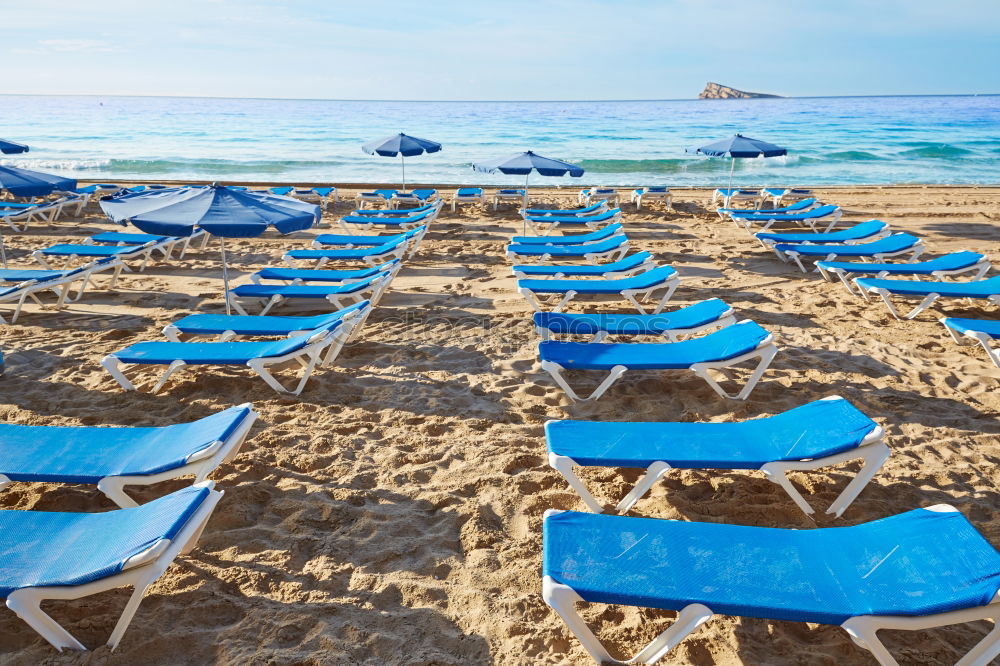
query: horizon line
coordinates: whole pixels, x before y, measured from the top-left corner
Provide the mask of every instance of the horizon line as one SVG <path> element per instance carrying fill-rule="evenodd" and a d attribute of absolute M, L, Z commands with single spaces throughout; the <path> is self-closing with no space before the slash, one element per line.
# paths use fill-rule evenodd
<path fill-rule="evenodd" d="M 93 93 L 25 93 L 3 92 L 0 97 L 18 96 L 49 97 L 145 98 L 202 99 L 276 101 L 342 102 L 451 103 L 594 103 L 649 102 L 704 101 L 744 101 L 806 99 L 865 98 L 908 97 L 985 97 L 1000 96 L 1000 92 L 978 93 L 917 93 L 895 94 L 779 96 L 763 98 L 729 98 L 725 99 L 677 98 L 587 99 L 482 99 L 478 100 L 458 99 L 374 99 L 352 98 L 237 97 L 212 95 L 157 94 Z"/>

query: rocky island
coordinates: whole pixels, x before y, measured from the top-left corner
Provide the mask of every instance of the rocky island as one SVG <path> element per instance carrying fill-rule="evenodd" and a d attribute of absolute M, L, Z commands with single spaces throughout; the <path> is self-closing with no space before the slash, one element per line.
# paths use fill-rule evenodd
<path fill-rule="evenodd" d="M 767 94 L 743 91 L 739 90 L 713 82 L 707 82 L 705 89 L 699 94 L 699 99 L 743 99 L 766 98 L 780 98 L 780 95 Z"/>

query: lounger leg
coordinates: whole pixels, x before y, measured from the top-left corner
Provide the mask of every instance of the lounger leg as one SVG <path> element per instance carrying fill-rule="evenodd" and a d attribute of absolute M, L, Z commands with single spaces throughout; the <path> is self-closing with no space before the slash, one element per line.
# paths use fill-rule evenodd
<path fill-rule="evenodd" d="M 613 659 L 574 608 L 574 603 L 582 601 L 578 594 L 569 587 L 556 582 L 549 575 L 543 578 L 543 598 L 547 604 L 557 612 L 590 655 L 599 663 L 624 664 L 628 663 L 653 664 L 679 644 L 691 633 L 711 618 L 713 614 L 709 608 L 701 604 L 691 604 L 683 608 L 669 628 L 663 632 L 632 658 L 627 661 Z"/>
<path fill-rule="evenodd" d="M 564 369 L 560 364 L 549 361 L 541 361 L 541 367 L 548 372 L 559 387 L 563 389 L 570 398 L 575 401 L 589 401 L 599 399 L 608 389 L 616 381 L 626 372 L 627 367 L 622 365 L 617 365 L 612 368 L 608 375 L 594 391 L 588 396 L 584 398 L 578 395 L 568 384 L 562 374 Z"/>
<path fill-rule="evenodd" d="M 616 505 L 615 510 L 619 513 L 625 513 L 668 471 L 672 469 L 670 465 L 661 461 L 657 461 L 650 465 L 646 470 L 644 476 L 640 479 L 629 493 Z"/>
<path fill-rule="evenodd" d="M 64 628 L 56 622 L 39 607 L 43 597 L 36 593 L 36 588 L 28 588 L 12 592 L 8 597 L 6 605 L 48 642 L 60 652 L 65 648 L 80 650 L 86 650 L 85 646 L 76 639 Z"/>
<path fill-rule="evenodd" d="M 120 368 L 120 364 L 117 358 L 111 354 L 102 359 L 101 364 L 122 387 L 125 391 L 132 391 L 137 389 L 132 382 L 126 378 Z"/>
<path fill-rule="evenodd" d="M 286 389 L 270 372 L 266 367 L 268 359 L 252 359 L 246 364 L 252 369 L 272 388 L 277 392 L 285 394 L 299 395 L 304 388 L 314 369 L 319 362 L 322 349 L 318 347 L 307 352 L 308 356 L 308 360 L 304 365 L 304 370 L 302 375 L 294 390 Z"/>
<path fill-rule="evenodd" d="M 103 477 L 97 484 L 97 489 L 121 508 L 129 508 L 138 506 L 137 502 L 124 492 L 124 486 L 123 477 Z"/>
<path fill-rule="evenodd" d="M 870 651 L 881 666 L 899 666 L 897 662 L 878 637 L 877 632 L 882 629 L 921 631 L 926 629 L 984 620 L 994 622 L 994 626 L 987 635 L 958 661 L 954 666 L 989 666 L 1000 653 L 1000 624 L 995 621 L 1000 614 L 1000 610 L 995 602 L 992 604 L 926 616 L 905 617 L 893 616 L 860 616 L 850 618 L 841 625 L 856 644 Z"/>
<path fill-rule="evenodd" d="M 861 469 L 832 503 L 825 512 L 839 518 L 877 473 L 890 455 L 890 448 L 883 442 L 877 441 L 870 444 L 834 455 L 808 461 L 777 461 L 763 465 L 760 469 L 767 479 L 782 487 L 801 510 L 809 516 L 815 512 L 786 475 L 791 471 L 810 471 L 838 464 L 861 457 L 864 463 Z"/>
<path fill-rule="evenodd" d="M 603 513 L 605 508 L 589 491 L 575 472 L 575 463 L 571 458 L 550 453 L 548 458 L 550 466 L 560 472 L 567 481 L 571 488 L 575 490 L 590 510 L 595 513 Z"/>
<path fill-rule="evenodd" d="M 993 363 L 996 367 L 1000 368 L 1000 350 L 993 349 L 991 345 L 992 339 L 985 334 L 978 332 L 973 336 L 979 343 Z"/>
<path fill-rule="evenodd" d="M 919 304 L 908 313 L 901 318 L 909 320 L 914 318 L 933 303 L 940 295 L 936 293 L 930 293 Z M 888 304 L 888 293 L 883 294 L 883 298 Z M 894 312 L 898 320 L 899 318 L 898 313 Z"/>
<path fill-rule="evenodd" d="M 710 362 L 693 364 L 690 369 L 697 375 L 701 377 L 722 397 L 739 400 L 745 400 L 759 381 L 769 366 L 777 352 L 777 348 L 772 342 L 753 351 L 735 358 L 720 362 Z M 759 357 L 759 361 L 742 390 L 735 395 L 727 393 L 711 375 L 707 372 L 712 369 L 728 368 L 755 357 Z"/>
<path fill-rule="evenodd" d="M 172 374 L 178 369 L 186 365 L 186 363 L 182 360 L 178 359 L 171 362 L 167 369 L 151 390 L 151 393 L 156 393 L 161 389 Z"/>

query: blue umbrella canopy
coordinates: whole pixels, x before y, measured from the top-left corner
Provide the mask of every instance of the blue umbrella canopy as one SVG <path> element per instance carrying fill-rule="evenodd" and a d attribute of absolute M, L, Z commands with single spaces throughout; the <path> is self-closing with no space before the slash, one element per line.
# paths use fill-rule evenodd
<path fill-rule="evenodd" d="M 732 137 L 699 147 L 686 148 L 687 153 L 701 154 L 711 157 L 730 157 L 732 162 L 730 172 L 728 187 L 731 191 L 736 158 L 750 158 L 783 156 L 787 154 L 787 149 L 767 142 L 747 137 L 737 133 Z"/>
<path fill-rule="evenodd" d="M 24 153 L 29 151 L 29 146 L 12 141 L 0 139 L 0 153 L 7 154 L 15 154 Z"/>
<path fill-rule="evenodd" d="M 198 226 L 210 234 L 220 237 L 222 257 L 225 298 L 227 313 L 231 313 L 228 273 L 224 238 L 255 238 L 272 226 L 283 234 L 309 228 L 321 219 L 321 207 L 288 197 L 246 191 L 213 184 L 208 186 L 169 188 L 158 190 L 119 193 L 102 199 L 99 205 L 113 221 L 121 223 L 129 222 L 146 233 L 171 236 L 190 236 Z"/>
<path fill-rule="evenodd" d="M 320 207 L 288 197 L 245 191 L 218 185 L 203 187 L 184 187 L 138 192 L 124 192 L 102 199 L 100 204 L 105 213 L 114 221 L 122 223 L 127 221 L 147 233 L 172 236 L 190 236 L 198 226 L 214 236 L 234 238 L 256 237 L 272 226 L 283 234 L 309 228 L 322 217 Z"/>
<path fill-rule="evenodd" d="M 787 149 L 767 142 L 747 137 L 737 133 L 732 137 L 711 143 L 704 146 L 688 148 L 686 152 L 715 157 L 748 158 L 783 156 L 787 154 Z"/>
<path fill-rule="evenodd" d="M 559 160 L 544 157 L 536 154 L 531 151 L 521 153 L 517 153 L 500 159 L 474 163 L 472 166 L 475 171 L 487 173 L 501 173 L 511 175 L 527 175 L 534 171 L 544 176 L 562 176 L 568 174 L 573 177 L 581 177 L 584 173 L 584 168 Z"/>
<path fill-rule="evenodd" d="M 368 154 L 389 157 L 394 157 L 398 155 L 409 157 L 427 153 L 439 152 L 443 148 L 440 143 L 407 135 L 402 132 L 363 144 L 362 151 Z"/>
<path fill-rule="evenodd" d="M 0 166 L 0 190 L 6 190 L 16 196 L 27 197 L 42 196 L 50 194 L 54 191 L 74 191 L 77 186 L 77 180 L 8 166 Z"/>
<path fill-rule="evenodd" d="M 400 156 L 402 175 L 402 186 L 405 191 L 405 157 L 410 157 L 426 153 L 432 153 L 440 151 L 443 147 L 440 143 L 407 135 L 402 132 L 363 144 L 362 151 L 368 154 L 389 157 Z"/>

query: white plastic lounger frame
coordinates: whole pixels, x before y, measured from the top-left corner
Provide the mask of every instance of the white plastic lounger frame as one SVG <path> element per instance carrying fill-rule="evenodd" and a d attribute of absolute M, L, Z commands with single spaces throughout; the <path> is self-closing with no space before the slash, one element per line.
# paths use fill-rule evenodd
<path fill-rule="evenodd" d="M 10 323 L 15 323 L 18 319 L 25 303 L 29 299 L 43 308 L 48 306 L 38 298 L 37 294 L 46 291 L 51 291 L 55 293 L 57 298 L 56 303 L 50 307 L 56 310 L 62 309 L 67 301 L 72 302 L 78 301 L 86 289 L 92 275 L 96 272 L 114 269 L 110 286 L 113 288 L 119 274 L 124 265 L 117 261 L 102 263 L 93 262 L 76 270 L 68 271 L 66 276 L 41 281 L 31 280 L 20 283 L 18 291 L 13 292 L 0 296 L 0 303 L 17 301 L 13 314 L 10 317 Z M 77 282 L 81 282 L 75 297 L 70 297 L 71 285 Z M 0 316 L 0 324 L 7 323 L 4 317 Z"/>
<path fill-rule="evenodd" d="M 599 300 L 624 299 L 634 306 L 639 314 L 659 314 L 669 301 L 680 282 L 680 275 L 675 273 L 664 281 L 655 285 L 638 289 L 624 289 L 619 292 L 595 293 L 578 294 L 576 290 L 569 290 L 563 293 L 540 294 L 519 286 L 518 291 L 537 312 L 545 311 L 546 306 L 551 306 L 550 312 L 562 312 L 565 307 L 578 296 L 593 297 Z M 654 292 L 663 292 L 651 309 L 647 312 L 643 304 L 654 300 Z M 560 299 L 553 304 L 556 298 Z"/>
<path fill-rule="evenodd" d="M 636 210 L 641 210 L 642 206 L 643 200 L 658 201 L 664 201 L 666 206 L 667 210 L 673 210 L 672 203 L 672 195 L 669 190 L 663 191 L 648 191 L 644 188 L 635 190 L 631 194 L 631 202 L 636 204 Z"/>
<path fill-rule="evenodd" d="M 132 252 L 125 253 L 115 256 L 119 261 L 123 262 L 141 257 L 142 261 L 137 270 L 142 273 L 147 267 L 153 251 L 162 250 L 162 246 L 171 241 L 163 241 L 158 243 L 154 242 L 150 242 L 138 247 Z M 45 268 L 55 270 L 55 269 L 48 261 L 42 250 L 37 250 L 32 253 L 32 257 Z M 63 267 L 64 269 L 69 268 L 82 256 L 74 254 L 68 255 L 52 255 L 53 257 L 57 256 L 66 258 Z M 126 266 L 124 269 L 131 272 L 131 269 Z M 82 257 L 90 261 L 91 257 Z"/>
<path fill-rule="evenodd" d="M 482 188 L 459 188 L 462 189 L 469 189 L 471 190 L 478 189 L 478 194 L 461 194 L 456 190 L 451 199 L 451 208 L 452 212 L 456 212 L 458 204 L 473 204 L 486 205 L 486 197 Z"/>
<path fill-rule="evenodd" d="M 892 292 L 883 288 L 876 288 L 869 290 L 862 289 L 857 283 L 858 278 L 855 278 L 855 284 L 858 291 L 866 301 L 869 300 L 868 294 L 873 293 L 879 295 L 895 319 L 900 320 L 908 320 L 913 319 L 930 306 L 942 295 L 938 293 L 930 293 L 925 296 L 918 305 L 905 315 L 901 315 L 891 300 Z M 1000 306 L 1000 294 L 988 296 L 984 300 L 995 306 Z M 897 295 L 903 297 L 908 295 Z"/>
<path fill-rule="evenodd" d="M 656 262 L 650 257 L 642 263 L 631 268 L 614 271 L 614 270 L 599 274 L 590 274 L 582 276 L 571 274 L 568 276 L 572 279 L 616 279 L 628 277 L 648 271 L 656 266 Z M 548 274 L 525 273 L 516 269 L 512 271 L 516 279 L 566 279 L 568 274 L 561 272 L 556 272 Z"/>
<path fill-rule="evenodd" d="M 14 591 L 7 598 L 6 605 L 60 652 L 65 648 L 84 650 L 87 648 L 40 608 L 41 602 L 49 600 L 78 599 L 125 586 L 134 587 L 133 592 L 107 642 L 112 650 L 117 646 L 133 618 L 146 591 L 166 570 L 177 556 L 186 554 L 191 551 L 204 529 L 223 492 L 215 490 L 211 480 L 198 484 L 211 489 L 210 494 L 193 513 L 173 540 L 161 539 L 126 562 L 121 572 L 81 585 L 25 588 Z"/>
<path fill-rule="evenodd" d="M 994 620 L 1000 616 L 1000 593 L 988 605 L 924 616 L 858 616 L 850 618 L 840 625 L 858 646 L 870 651 L 880 666 L 899 666 L 897 662 L 878 637 L 877 632 L 884 629 L 916 631 L 983 620 L 994 622 L 994 627 L 954 666 L 988 666 L 1000 653 L 1000 623 Z M 557 612 L 593 659 L 600 664 L 654 664 L 715 615 L 711 609 L 701 603 L 692 603 L 681 609 L 672 624 L 629 660 L 623 661 L 613 658 L 577 611 L 575 604 L 584 601 L 572 588 L 545 576 L 543 580 L 542 591 L 544 602 Z M 958 511 L 953 506 L 941 504 L 927 508 L 932 511 L 943 512 Z M 556 514 L 561 511 L 548 509 L 544 516 Z"/>
<path fill-rule="evenodd" d="M 881 253 L 877 253 L 870 256 L 862 257 L 858 257 L 859 260 L 867 261 L 880 262 L 887 258 L 906 255 L 910 255 L 908 262 L 914 262 L 926 248 L 923 244 L 922 240 L 918 240 L 913 245 L 898 251 Z M 798 252 L 791 250 L 787 250 L 783 252 L 779 252 L 776 248 L 772 248 L 777 256 L 783 261 L 787 263 L 790 257 L 803 273 L 809 272 L 802 260 L 803 255 Z M 833 261 L 839 256 L 836 252 L 832 252 L 824 257 L 816 256 L 807 257 L 814 262 L 823 261 Z M 812 272 L 819 272 L 820 268 L 814 268 Z M 785 258 L 781 257 L 785 254 Z"/>
<path fill-rule="evenodd" d="M 578 194 L 578 203 L 585 205 L 590 205 L 594 199 L 602 199 L 606 200 L 608 204 L 618 205 L 621 195 L 619 191 L 614 188 L 603 186 L 582 189 Z"/>
<path fill-rule="evenodd" d="M 810 471 L 862 458 L 862 467 L 824 513 L 839 518 L 871 480 L 890 456 L 890 448 L 883 442 L 884 430 L 877 426 L 866 435 L 856 448 L 833 455 L 815 459 L 798 461 L 779 461 L 768 463 L 759 468 L 766 478 L 780 486 L 803 512 L 810 515 L 815 511 L 786 476 L 788 471 Z M 661 461 L 654 462 L 646 468 L 645 473 L 623 499 L 610 509 L 598 501 L 591 493 L 576 473 L 576 463 L 572 458 L 549 452 L 548 461 L 551 467 L 561 473 L 570 485 L 579 495 L 590 511 L 597 513 L 626 513 L 643 497 L 660 478 L 673 468 L 668 463 Z M 829 396 L 825 400 L 841 399 L 838 396 Z"/>
<path fill-rule="evenodd" d="M 521 208 L 526 208 L 529 200 L 527 189 L 523 188 L 523 193 L 507 192 L 503 192 L 499 190 L 494 194 L 493 203 L 493 210 L 496 212 L 500 203 L 519 203 Z"/>
<path fill-rule="evenodd" d="M 276 392 L 284 394 L 299 395 L 304 388 L 314 369 L 318 366 L 326 366 L 336 358 L 350 334 L 350 330 L 345 330 L 343 325 L 331 331 L 319 331 L 306 346 L 291 353 L 276 357 L 258 358 L 247 361 L 246 366 L 258 374 Z M 279 365 L 292 360 L 296 361 L 303 369 L 303 373 L 294 389 L 285 388 L 268 370 L 269 365 Z M 127 391 L 137 390 L 135 386 L 122 372 L 119 360 L 111 354 L 102 359 L 101 364 L 119 383 Z M 181 360 L 176 360 L 169 364 L 168 368 L 154 385 L 150 392 L 155 393 L 159 391 L 174 372 L 188 364 Z M 326 348 L 327 354 L 323 359 L 323 352 Z"/>
<path fill-rule="evenodd" d="M 358 259 L 348 261 L 361 261 L 368 265 L 373 267 L 389 261 L 393 259 L 401 259 L 407 251 L 409 243 L 405 242 L 400 242 L 381 254 L 368 256 Z M 340 259 L 333 257 L 321 257 L 317 259 L 303 259 L 299 261 L 316 261 L 314 268 L 319 269 L 331 261 L 340 261 Z M 283 256 L 283 261 L 291 267 L 296 267 L 295 263 L 296 259 L 288 254 Z"/>
<path fill-rule="evenodd" d="M 944 277 L 958 275 L 968 272 L 976 271 L 972 279 L 982 279 L 993 266 L 987 258 L 980 262 L 960 269 L 932 271 L 928 276 L 939 280 Z M 850 293 L 864 296 L 861 292 L 852 287 L 848 272 L 838 267 L 825 268 L 817 264 L 817 269 L 826 280 L 834 281 L 829 275 L 833 274 L 838 277 L 844 286 Z M 885 278 L 891 275 L 888 271 L 883 271 L 873 275 L 864 275 L 858 277 L 874 277 L 880 279 Z M 913 275 L 914 279 L 920 279 L 924 275 Z"/>
<path fill-rule="evenodd" d="M 963 333 L 959 334 L 944 322 L 949 318 L 943 317 L 939 319 L 952 338 L 957 344 L 965 346 L 975 344 L 977 341 L 985 351 L 990 359 L 996 367 L 1000 368 L 1000 349 L 994 349 L 992 345 L 995 341 L 991 336 L 981 331 L 967 330 Z"/>
<path fill-rule="evenodd" d="M 773 341 L 773 336 L 769 335 L 752 351 L 726 360 L 692 364 L 688 369 L 706 381 L 713 390 L 721 397 L 737 400 L 745 400 L 749 395 L 771 363 L 778 350 Z M 574 401 L 588 402 L 599 399 L 629 368 L 623 365 L 614 366 L 604 380 L 586 397 L 581 397 L 567 382 L 563 374 L 565 368 L 558 363 L 551 361 L 541 361 L 541 368 L 549 373 L 558 386 Z M 709 374 L 709 370 L 723 370 L 754 359 L 759 361 L 741 390 L 734 394 L 725 391 L 718 382 Z"/>

